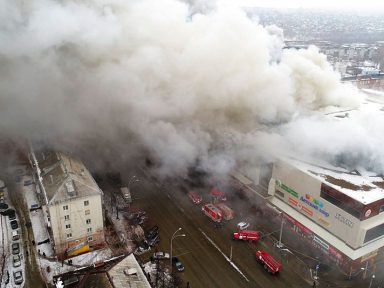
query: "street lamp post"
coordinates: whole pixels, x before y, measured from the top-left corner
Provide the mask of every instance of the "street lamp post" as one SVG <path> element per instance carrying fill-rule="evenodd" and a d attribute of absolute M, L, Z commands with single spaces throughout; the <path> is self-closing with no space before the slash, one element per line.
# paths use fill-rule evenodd
<path fill-rule="evenodd" d="M 371 287 L 373 280 L 374 278 L 375 280 L 375 275 L 373 274 L 370 281 L 369 288 L 371 288 Z"/>
<path fill-rule="evenodd" d="M 171 238 L 171 242 L 170 255 L 170 271 L 172 275 L 172 270 L 173 266 L 172 263 L 172 259 L 173 239 L 174 239 L 178 237 L 184 237 L 187 235 L 183 234 L 177 234 L 177 232 L 178 232 L 182 229 L 181 227 L 177 229 L 173 234 Z"/>
<path fill-rule="evenodd" d="M 283 246 L 282 241 L 281 243 L 283 230 L 284 221 L 283 212 L 280 213 L 281 219 L 281 224 L 280 228 L 279 241 L 277 245 L 278 248 L 282 248 Z"/>

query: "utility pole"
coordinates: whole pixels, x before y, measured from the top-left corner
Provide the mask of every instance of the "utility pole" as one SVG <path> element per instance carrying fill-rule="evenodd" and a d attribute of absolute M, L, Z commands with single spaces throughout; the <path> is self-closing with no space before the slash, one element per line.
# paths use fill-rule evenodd
<path fill-rule="evenodd" d="M 279 241 L 277 245 L 278 248 L 282 248 L 283 246 L 282 241 L 281 243 L 283 230 L 284 221 L 283 212 L 281 212 L 281 223 L 280 230 Z"/>

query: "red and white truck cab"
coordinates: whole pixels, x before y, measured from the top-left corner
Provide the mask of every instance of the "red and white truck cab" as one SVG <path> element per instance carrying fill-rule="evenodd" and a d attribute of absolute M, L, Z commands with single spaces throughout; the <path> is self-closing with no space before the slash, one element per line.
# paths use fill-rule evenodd
<path fill-rule="evenodd" d="M 217 207 L 210 203 L 209 203 L 202 206 L 202 212 L 207 216 L 213 220 L 215 222 L 221 222 L 222 218 L 222 214 L 221 210 L 217 208 Z"/>
<path fill-rule="evenodd" d="M 274 274 L 280 272 L 282 268 L 282 264 L 273 258 L 270 254 L 265 251 L 261 250 L 259 250 L 255 252 L 256 258 L 264 267 L 264 269 L 268 271 L 269 273 Z"/>

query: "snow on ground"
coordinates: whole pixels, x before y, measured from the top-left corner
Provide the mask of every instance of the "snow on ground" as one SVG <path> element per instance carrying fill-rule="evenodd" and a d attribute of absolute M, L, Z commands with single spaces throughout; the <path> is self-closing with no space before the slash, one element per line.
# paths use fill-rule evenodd
<path fill-rule="evenodd" d="M 86 267 L 91 266 L 94 262 L 104 261 L 112 257 L 112 251 L 108 248 L 104 249 L 98 250 L 90 252 L 71 258 L 72 262 L 72 265 L 68 265 L 68 260 L 61 262 L 54 259 L 50 259 L 42 257 L 43 256 L 38 257 L 38 262 L 41 268 L 41 271 L 44 277 L 48 282 L 53 283 L 53 276 L 76 270 L 81 267 Z"/>
<path fill-rule="evenodd" d="M 54 253 L 52 247 L 49 243 L 39 244 L 38 243 L 47 239 L 49 239 L 49 233 L 44 218 L 43 209 L 38 209 L 33 211 L 29 211 L 30 218 L 34 235 L 35 240 L 37 249 L 40 250 L 41 254 L 45 253 L 46 256 L 50 257 L 54 256 Z M 41 206 L 37 198 L 36 189 L 33 180 L 31 176 L 23 176 L 22 180 L 23 186 L 24 184 L 23 190 L 26 203 L 28 208 L 31 208 L 32 206 L 37 204 L 40 208 Z"/>

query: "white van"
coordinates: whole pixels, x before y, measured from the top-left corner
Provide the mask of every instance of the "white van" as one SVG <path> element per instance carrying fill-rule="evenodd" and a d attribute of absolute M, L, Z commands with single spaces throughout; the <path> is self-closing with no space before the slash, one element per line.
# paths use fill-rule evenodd
<path fill-rule="evenodd" d="M 13 230 L 12 233 L 12 240 L 15 241 L 19 240 L 20 238 L 20 233 L 18 228 L 17 230 Z"/>

